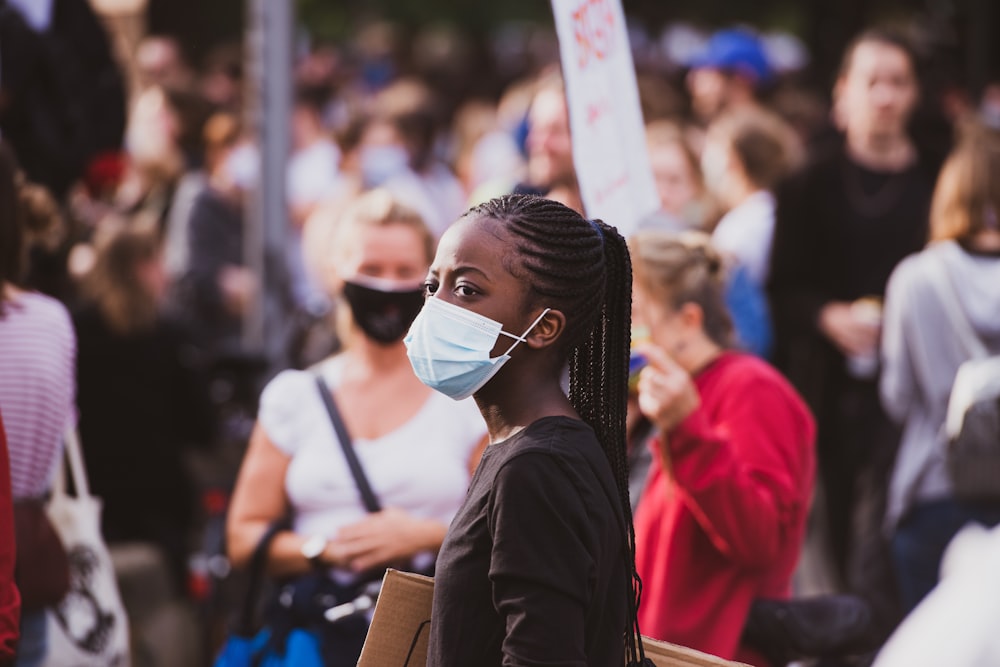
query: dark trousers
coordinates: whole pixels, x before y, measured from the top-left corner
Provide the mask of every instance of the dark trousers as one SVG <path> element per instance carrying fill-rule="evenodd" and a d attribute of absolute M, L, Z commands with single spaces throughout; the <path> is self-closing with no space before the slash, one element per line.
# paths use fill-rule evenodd
<path fill-rule="evenodd" d="M 940 566 L 945 549 L 954 536 L 968 523 L 973 522 L 992 527 L 1000 523 L 1000 504 L 978 504 L 963 503 L 950 498 L 916 505 L 910 510 L 897 527 L 892 539 L 891 548 L 895 574 L 905 612 L 909 613 L 938 584 Z"/>
<path fill-rule="evenodd" d="M 888 544 L 882 529 L 885 512 L 888 481 L 898 446 L 900 432 L 882 411 L 876 382 L 839 377 L 829 387 L 819 425 L 818 446 L 819 474 L 826 500 L 824 521 L 830 546 L 835 578 L 839 580 L 842 589 L 862 596 L 871 603 L 875 624 L 872 634 L 886 638 L 901 618 Z"/>

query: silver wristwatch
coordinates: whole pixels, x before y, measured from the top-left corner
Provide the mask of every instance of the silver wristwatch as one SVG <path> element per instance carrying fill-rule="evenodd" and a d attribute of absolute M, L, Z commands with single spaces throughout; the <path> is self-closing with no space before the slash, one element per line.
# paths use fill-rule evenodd
<path fill-rule="evenodd" d="M 320 535 L 313 535 L 303 542 L 300 548 L 300 552 L 313 567 L 322 567 L 323 565 L 320 559 L 328 544 L 328 540 L 324 537 Z"/>

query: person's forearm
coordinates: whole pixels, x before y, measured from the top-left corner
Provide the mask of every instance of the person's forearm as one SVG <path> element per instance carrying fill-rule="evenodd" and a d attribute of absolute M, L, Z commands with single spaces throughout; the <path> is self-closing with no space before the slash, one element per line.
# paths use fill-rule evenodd
<path fill-rule="evenodd" d="M 413 553 L 418 553 L 422 551 L 438 551 L 442 544 L 447 533 L 448 528 L 447 524 L 431 519 L 417 520 L 417 524 L 414 532 L 415 536 Z"/>

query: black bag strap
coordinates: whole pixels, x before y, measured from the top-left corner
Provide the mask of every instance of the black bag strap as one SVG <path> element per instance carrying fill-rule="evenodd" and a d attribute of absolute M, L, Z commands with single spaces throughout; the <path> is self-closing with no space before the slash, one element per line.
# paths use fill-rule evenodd
<path fill-rule="evenodd" d="M 317 386 L 326 408 L 363 503 L 368 512 L 373 513 L 381 511 L 382 507 L 370 484 L 353 447 L 352 441 L 334 400 L 332 392 L 322 377 L 317 374 L 316 379 Z"/>
<path fill-rule="evenodd" d="M 264 578 L 269 548 L 276 534 L 288 527 L 288 519 L 279 519 L 269 525 L 259 540 L 251 557 L 249 568 L 249 579 L 245 598 L 236 629 L 237 634 L 247 637 L 251 636 L 256 632 L 255 621 L 256 606 Z"/>

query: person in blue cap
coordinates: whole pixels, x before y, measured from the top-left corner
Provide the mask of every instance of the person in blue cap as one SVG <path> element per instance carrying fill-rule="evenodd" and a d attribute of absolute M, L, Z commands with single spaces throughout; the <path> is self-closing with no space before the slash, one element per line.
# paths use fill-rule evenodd
<path fill-rule="evenodd" d="M 774 70 L 768 59 L 761 39 L 754 33 L 745 29 L 726 29 L 713 33 L 703 51 L 691 61 L 687 84 L 692 100 L 692 110 L 700 122 L 706 125 L 724 112 L 744 106 L 755 105 L 760 89 L 770 83 L 774 76 Z"/>

